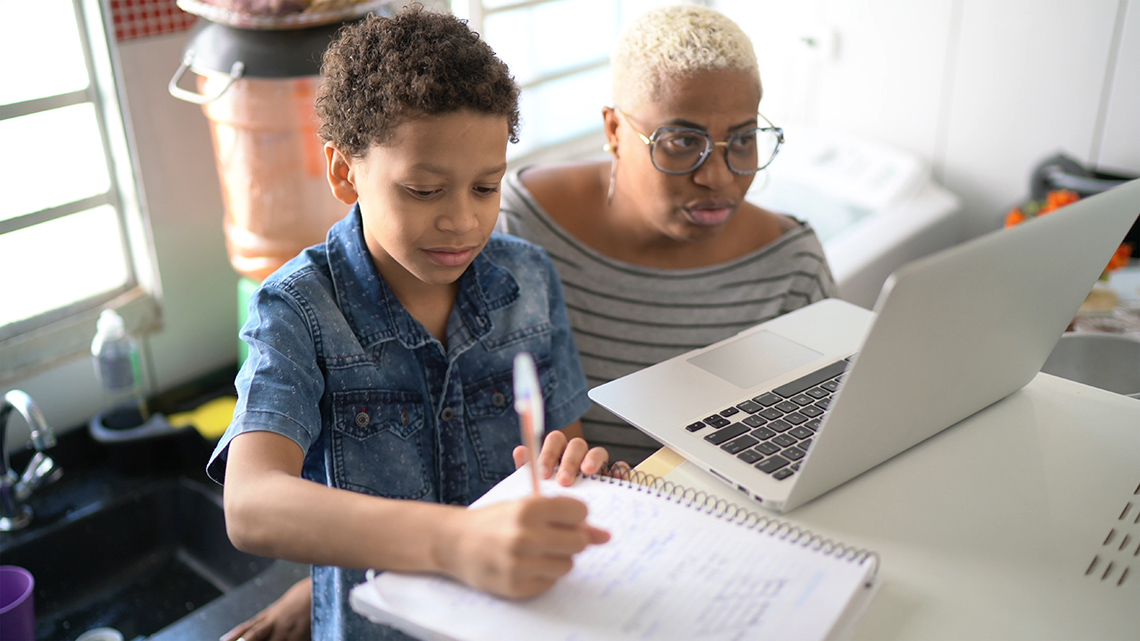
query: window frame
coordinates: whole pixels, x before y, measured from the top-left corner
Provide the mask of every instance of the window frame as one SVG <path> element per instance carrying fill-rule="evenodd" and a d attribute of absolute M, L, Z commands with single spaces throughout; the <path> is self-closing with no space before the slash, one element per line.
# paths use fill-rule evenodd
<path fill-rule="evenodd" d="M 529 165 L 581 160 L 597 156 L 606 140 L 600 114 L 595 128 L 585 133 L 551 144 L 541 145 L 520 154 L 508 154 L 508 166 L 512 169 Z M 482 0 L 451 0 L 451 11 L 459 17 L 467 20 L 468 26 L 482 37 L 484 30 L 484 21 L 487 16 L 551 4 L 560 0 L 520 0 L 486 8 Z M 611 60 L 607 57 L 536 77 L 520 84 L 520 91 L 525 92 L 564 78 L 609 67 Z M 602 105 L 598 105 L 599 115 Z"/>
<path fill-rule="evenodd" d="M 100 312 L 107 307 L 118 309 L 132 334 L 143 335 L 161 328 L 161 289 L 149 220 L 145 213 L 141 179 L 137 170 L 136 153 L 128 125 L 129 117 L 122 85 L 118 81 L 120 67 L 107 5 L 98 0 L 70 0 L 90 82 L 87 89 L 3 106 L 3 120 L 73 105 L 91 103 L 94 107 L 110 175 L 110 186 L 107 192 L 0 221 L 0 233 L 5 234 L 103 205 L 111 205 L 115 210 L 126 254 L 127 281 L 117 289 L 92 295 L 82 300 L 0 327 L 0 383 L 6 383 L 44 371 L 88 352 Z"/>

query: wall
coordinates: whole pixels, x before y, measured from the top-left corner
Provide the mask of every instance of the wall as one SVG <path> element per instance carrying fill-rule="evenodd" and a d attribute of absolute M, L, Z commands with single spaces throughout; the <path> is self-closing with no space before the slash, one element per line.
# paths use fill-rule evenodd
<path fill-rule="evenodd" d="M 962 198 L 966 232 L 972 236 L 994 228 L 1009 207 L 1027 195 L 1029 174 L 1036 163 L 1060 150 L 1088 164 L 1140 176 L 1140 55 L 1140 0 L 798 0 L 717 0 L 715 5 L 740 23 L 755 41 L 765 88 L 762 111 L 777 123 L 802 123 L 887 143 L 914 153 L 929 162 L 936 179 Z M 811 37 L 820 44 L 813 49 L 801 40 Z"/>

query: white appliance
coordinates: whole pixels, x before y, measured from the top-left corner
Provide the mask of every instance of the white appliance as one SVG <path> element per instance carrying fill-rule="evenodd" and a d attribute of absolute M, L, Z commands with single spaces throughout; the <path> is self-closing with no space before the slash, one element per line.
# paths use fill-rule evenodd
<path fill-rule="evenodd" d="M 907 262 L 963 241 L 959 198 L 933 181 L 927 164 L 912 154 L 841 134 L 792 127 L 784 129 L 786 142 L 764 175 L 758 175 L 747 197 L 749 201 L 771 210 L 792 215 L 811 224 L 821 238 L 842 299 L 870 309 L 890 273 Z"/>

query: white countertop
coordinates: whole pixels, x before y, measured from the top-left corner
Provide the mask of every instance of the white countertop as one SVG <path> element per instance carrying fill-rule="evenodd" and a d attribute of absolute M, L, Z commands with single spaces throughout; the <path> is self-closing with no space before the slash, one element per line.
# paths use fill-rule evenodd
<path fill-rule="evenodd" d="M 879 552 L 883 585 L 856 632 L 856 639 L 1136 639 L 1140 625 L 1140 401 L 1041 373 L 1026 388 L 789 514 L 777 517 L 842 542 Z M 762 512 L 759 505 L 665 449 L 638 467 L 681 484 L 701 488 Z M 1086 574 L 1095 556 L 1097 565 Z"/>

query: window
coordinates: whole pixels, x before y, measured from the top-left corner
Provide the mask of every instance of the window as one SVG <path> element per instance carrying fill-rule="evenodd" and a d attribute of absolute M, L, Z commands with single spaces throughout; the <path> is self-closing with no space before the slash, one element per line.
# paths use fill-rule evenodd
<path fill-rule="evenodd" d="M 522 89 L 520 142 L 508 149 L 508 161 L 518 165 L 599 154 L 603 141 L 601 108 L 610 103 L 609 59 L 612 46 L 625 21 L 654 6 L 674 3 L 651 0 L 452 0 L 452 11 L 483 37 L 508 66 Z"/>
<path fill-rule="evenodd" d="M 141 210 L 128 141 L 114 76 L 113 56 L 99 0 L 0 0 L 0 108 L 0 178 L 4 185 L 0 206 L 0 331 L 0 382 L 32 373 L 88 350 L 98 314 L 107 305 L 119 309 L 133 331 L 146 332 L 158 325 L 157 282 L 148 231 Z"/>

